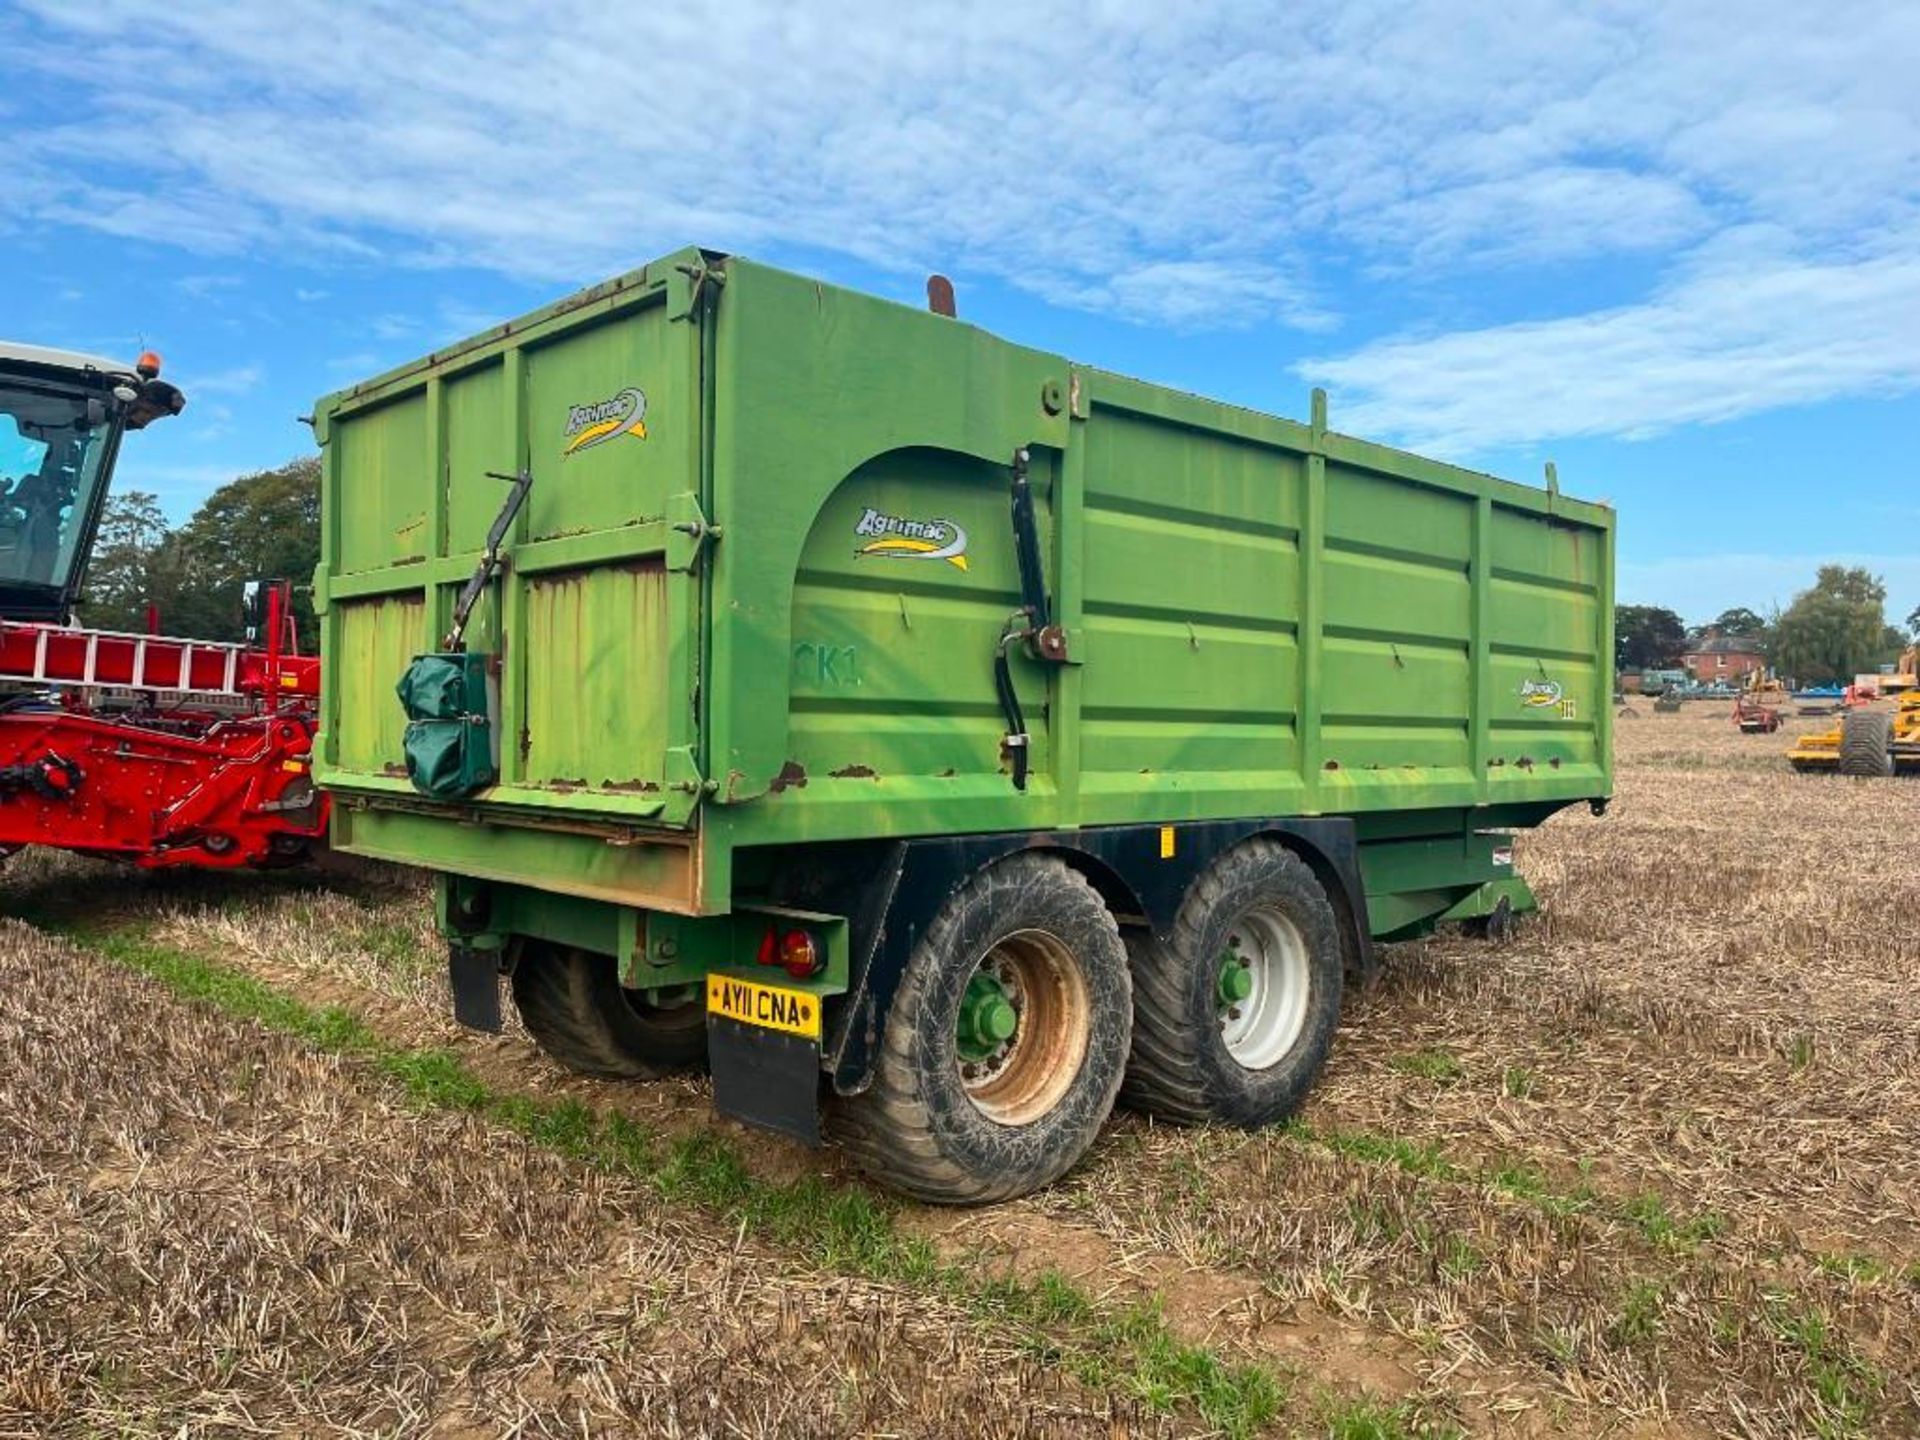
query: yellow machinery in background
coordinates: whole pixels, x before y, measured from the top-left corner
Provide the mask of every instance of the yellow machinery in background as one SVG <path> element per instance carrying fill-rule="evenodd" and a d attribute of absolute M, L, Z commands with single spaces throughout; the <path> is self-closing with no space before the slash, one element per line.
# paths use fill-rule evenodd
<path fill-rule="evenodd" d="M 1748 675 L 1736 700 L 1731 719 L 1742 734 L 1771 734 L 1777 731 L 1790 698 L 1786 687 L 1763 666 Z"/>
<path fill-rule="evenodd" d="M 1786 758 L 1796 770 L 1807 772 L 1835 772 L 1848 776 L 1883 777 L 1899 772 L 1920 773 L 1920 691 L 1908 691 L 1894 708 L 1853 708 L 1842 713 L 1838 728 L 1802 735 Z"/>

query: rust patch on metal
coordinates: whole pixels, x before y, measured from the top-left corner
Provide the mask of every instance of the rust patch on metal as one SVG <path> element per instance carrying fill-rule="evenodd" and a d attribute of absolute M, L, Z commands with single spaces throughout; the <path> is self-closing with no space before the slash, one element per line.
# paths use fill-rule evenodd
<path fill-rule="evenodd" d="M 603 791 L 618 793 L 656 793 L 661 788 L 657 782 L 637 777 L 626 781 L 603 781 L 601 787 Z"/>
<path fill-rule="evenodd" d="M 1515 764 L 1521 769 L 1530 771 L 1535 766 L 1535 762 L 1531 756 L 1523 755 L 1516 760 Z"/>
<path fill-rule="evenodd" d="M 385 776 L 395 778 L 406 778 L 408 773 L 404 763 L 396 762 L 387 762 L 382 768 L 382 772 Z"/>
<path fill-rule="evenodd" d="M 1338 771 L 1341 767 L 1337 760 L 1328 759 L 1324 764 L 1322 768 L 1326 771 Z"/>
<path fill-rule="evenodd" d="M 936 778 L 953 778 L 957 773 L 955 767 L 949 766 L 938 772 Z"/>
<path fill-rule="evenodd" d="M 789 788 L 804 788 L 808 782 L 807 771 L 797 762 L 789 759 L 784 764 L 779 774 L 770 781 L 768 787 L 769 793 L 778 794 Z"/>
<path fill-rule="evenodd" d="M 862 764 L 854 763 L 830 772 L 830 778 L 844 779 L 849 778 L 864 778 L 879 779 L 877 772 L 870 767 Z"/>

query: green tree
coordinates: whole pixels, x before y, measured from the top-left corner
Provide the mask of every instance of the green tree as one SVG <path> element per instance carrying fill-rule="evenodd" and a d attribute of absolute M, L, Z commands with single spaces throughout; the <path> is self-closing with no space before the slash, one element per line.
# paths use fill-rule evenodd
<path fill-rule="evenodd" d="M 147 605 L 153 598 L 153 565 L 170 532 L 155 495 L 140 490 L 111 495 L 103 511 L 83 588 L 75 608 L 78 622 L 90 628 L 138 632 L 146 628 Z"/>
<path fill-rule="evenodd" d="M 319 555 L 320 518 L 318 458 L 302 458 L 277 468 L 244 476 L 216 490 L 184 526 L 170 534 L 152 561 L 153 586 L 161 605 L 163 629 L 172 634 L 219 640 L 239 640 L 245 637 L 243 590 L 249 580 L 289 579 L 295 583 L 294 609 L 303 648 L 310 648 L 316 636 L 309 583 Z"/>
<path fill-rule="evenodd" d="M 1889 632 L 1884 615 L 1885 584 L 1862 567 L 1821 566 L 1814 585 L 1798 595 L 1777 622 L 1774 659 L 1777 670 L 1803 684 L 1845 680 L 1882 662 Z"/>
<path fill-rule="evenodd" d="M 1764 641 L 1767 637 L 1769 626 L 1765 618 L 1747 607 L 1735 607 L 1724 611 L 1706 627 L 1728 638 L 1746 638 Z"/>
<path fill-rule="evenodd" d="M 1662 607 L 1623 605 L 1616 608 L 1616 642 L 1615 661 L 1617 669 L 1669 668 L 1676 665 L 1686 643 L 1686 629 L 1680 618 L 1674 611 Z"/>
<path fill-rule="evenodd" d="M 1906 625 L 1909 635 L 1920 641 L 1920 605 L 1916 605 L 1914 609 L 1906 618 Z"/>

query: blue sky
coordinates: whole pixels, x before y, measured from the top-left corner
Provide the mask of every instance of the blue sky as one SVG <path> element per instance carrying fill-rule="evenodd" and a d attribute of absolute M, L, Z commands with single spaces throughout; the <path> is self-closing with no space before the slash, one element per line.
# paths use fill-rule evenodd
<path fill-rule="evenodd" d="M 1706 618 L 1725 606 L 1785 604 L 1826 559 L 1867 564 L 1886 577 L 1895 618 L 1920 604 L 1920 7 L 1693 3 L 890 5 L 698 5 L 246 3 L 0 0 L 0 335 L 125 355 L 155 345 L 191 399 L 187 415 L 130 445 L 119 484 L 156 491 L 177 519 L 221 481 L 310 449 L 300 416 L 317 395 L 688 242 L 731 250 L 918 303 L 930 269 L 955 277 L 964 318 L 1082 360 L 1288 415 L 1304 415 L 1310 385 L 1329 386 L 1335 426 L 1531 481 L 1553 457 L 1566 489 L 1619 507 L 1622 596 Z"/>

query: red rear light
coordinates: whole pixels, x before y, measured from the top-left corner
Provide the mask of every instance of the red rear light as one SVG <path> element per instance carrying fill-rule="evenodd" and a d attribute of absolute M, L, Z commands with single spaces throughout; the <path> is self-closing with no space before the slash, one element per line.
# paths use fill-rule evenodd
<path fill-rule="evenodd" d="M 794 979 L 806 979 L 817 973 L 824 961 L 820 948 L 810 933 L 794 928 L 779 938 L 779 964 Z"/>
<path fill-rule="evenodd" d="M 769 925 L 758 948 L 756 959 L 760 966 L 770 966 L 778 962 L 779 958 L 777 937 L 775 928 Z"/>

